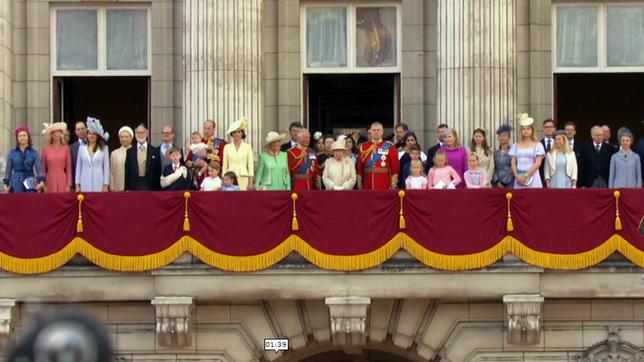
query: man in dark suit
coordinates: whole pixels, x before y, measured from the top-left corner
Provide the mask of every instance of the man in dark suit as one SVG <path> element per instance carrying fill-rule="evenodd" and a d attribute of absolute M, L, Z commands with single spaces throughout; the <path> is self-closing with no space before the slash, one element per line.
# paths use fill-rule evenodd
<path fill-rule="evenodd" d="M 593 126 L 591 130 L 592 143 L 583 149 L 582 154 L 582 166 L 583 172 L 580 173 L 578 177 L 580 185 L 587 188 L 594 187 L 607 187 L 609 173 L 610 161 L 615 149 L 610 145 L 604 142 L 604 132 L 600 126 Z"/>
<path fill-rule="evenodd" d="M 140 124 L 135 131 L 135 135 L 137 142 L 126 152 L 125 173 L 125 191 L 156 191 L 160 190 L 161 165 L 159 149 L 153 146 L 148 143 L 148 130 L 144 124 Z"/>
<path fill-rule="evenodd" d="M 603 142 L 611 146 L 611 148 L 613 148 L 615 152 L 619 150 L 619 146 L 611 143 L 611 131 L 610 127 L 606 124 L 605 124 L 601 126 L 601 127 L 604 133 Z"/>
<path fill-rule="evenodd" d="M 304 128 L 301 122 L 292 122 L 289 126 L 289 128 L 290 140 L 280 146 L 280 151 L 286 152 L 297 144 L 297 139 L 299 131 L 303 128 Z"/>
<path fill-rule="evenodd" d="M 583 158 L 582 151 L 584 148 L 583 144 L 574 139 L 577 131 L 575 122 L 569 121 L 564 124 L 564 131 L 571 150 L 575 153 L 578 169 L 578 175 L 583 174 Z M 602 140 L 603 138 L 603 131 L 602 133 Z"/>
<path fill-rule="evenodd" d="M 86 125 L 84 121 L 79 121 L 75 123 L 75 134 L 77 138 L 75 142 L 70 145 L 70 147 L 72 158 L 72 185 L 75 185 L 75 173 L 79 146 L 87 142 L 87 129 Z"/>
<path fill-rule="evenodd" d="M 429 171 L 434 165 L 433 159 L 436 153 L 440 148 L 444 146 L 444 141 L 445 131 L 449 128 L 447 124 L 439 124 L 436 130 L 436 134 L 439 141 L 437 144 L 428 149 L 427 154 L 427 159 L 425 173 L 428 173 Z"/>
<path fill-rule="evenodd" d="M 175 136 L 173 127 L 169 125 L 166 125 L 162 127 L 161 139 L 162 137 L 162 142 L 159 146 L 159 150 L 161 158 L 161 166 L 162 170 L 171 163 L 170 154 L 170 150 L 175 147 L 181 148 L 175 144 Z M 183 161 L 183 151 L 181 151 L 181 158 Z"/>
<path fill-rule="evenodd" d="M 557 123 L 552 119 L 549 118 L 543 121 L 543 130 L 544 138 L 540 141 L 544 148 L 547 154 L 550 150 L 554 145 L 554 132 L 556 131 Z M 544 175 L 545 159 L 541 164 L 539 171 L 540 177 L 541 175 L 541 180 L 545 180 Z"/>

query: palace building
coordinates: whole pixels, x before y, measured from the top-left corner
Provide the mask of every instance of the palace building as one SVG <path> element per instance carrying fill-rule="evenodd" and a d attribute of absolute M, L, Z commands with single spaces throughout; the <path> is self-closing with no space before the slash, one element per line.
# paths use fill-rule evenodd
<path fill-rule="evenodd" d="M 0 195 L 0 359 L 27 332 L 35 312 L 86 311 L 105 327 L 118 361 L 283 362 L 644 361 L 644 236 L 638 231 L 644 211 L 642 191 L 587 190 L 564 195 L 539 192 L 508 196 L 502 191 L 476 196 L 466 190 L 454 199 L 413 193 L 383 197 L 381 210 L 366 193 L 354 193 L 347 201 L 313 192 L 298 198 L 243 195 L 245 205 L 226 195 L 196 195 L 160 200 L 158 195 L 86 195 L 86 203 L 71 195 L 30 200 L 27 208 L 17 196 Z M 589 140 L 591 125 L 627 126 L 641 137 L 644 101 L 644 1 L 454 0 L 345 1 L 268 0 L 0 0 L 0 156 L 15 145 L 13 129 L 22 124 L 39 131 L 43 122 L 65 121 L 70 127 L 89 116 L 98 117 L 112 136 L 124 125 L 149 124 L 152 144 L 159 144 L 162 126 L 173 125 L 180 145 L 209 118 L 216 121 L 219 138 L 230 124 L 244 115 L 249 120 L 247 141 L 258 151 L 267 131 L 285 132 L 292 121 L 301 121 L 309 129 L 332 133 L 362 130 L 378 119 L 389 129 L 402 120 L 415 130 L 424 149 L 436 143 L 435 128 L 444 122 L 457 130 L 466 144 L 474 128 L 485 128 L 491 141 L 495 129 L 521 112 L 529 112 L 538 128 L 545 118 L 577 122 L 579 140 Z M 248 228 L 233 216 L 197 216 L 206 205 L 233 205 L 240 219 L 245 209 L 253 209 Z M 163 226 L 140 214 L 147 205 L 158 205 Z M 289 340 L 288 351 L 270 351 L 280 338 Z M 440 204 L 446 223 L 439 223 L 430 209 Z M 37 227 L 17 220 L 32 214 Z M 110 149 L 117 147 L 118 137 L 110 138 Z M 549 205 L 535 205 L 528 195 Z M 55 204 L 66 212 L 50 212 Z"/>

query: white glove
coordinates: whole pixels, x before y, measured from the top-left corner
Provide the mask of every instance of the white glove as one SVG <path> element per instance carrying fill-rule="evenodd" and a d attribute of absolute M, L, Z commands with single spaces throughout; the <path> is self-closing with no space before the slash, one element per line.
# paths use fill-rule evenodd
<path fill-rule="evenodd" d="M 187 178 L 188 172 L 187 168 L 184 166 L 180 166 L 178 170 L 179 171 L 180 171 L 183 177 L 186 178 Z"/>
<path fill-rule="evenodd" d="M 344 190 L 344 187 L 340 185 L 337 185 L 333 187 L 333 190 Z"/>

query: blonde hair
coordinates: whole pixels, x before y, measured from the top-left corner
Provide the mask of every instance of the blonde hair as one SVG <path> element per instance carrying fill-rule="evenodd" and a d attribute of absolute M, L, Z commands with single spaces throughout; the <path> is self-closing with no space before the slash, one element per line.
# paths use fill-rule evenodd
<path fill-rule="evenodd" d="M 570 147 L 569 143 L 566 136 L 563 134 L 558 134 L 554 136 L 555 141 L 557 137 L 563 137 L 564 139 L 564 151 L 562 151 L 566 154 L 571 153 L 572 151 Z M 551 147 L 550 152 L 554 154 L 555 154 L 556 150 L 556 147 Z"/>
<path fill-rule="evenodd" d="M 455 142 L 454 147 L 456 147 L 456 148 L 461 146 L 460 143 L 458 135 L 455 129 L 451 128 L 447 128 L 449 129 L 446 129 L 444 134 L 446 137 L 446 135 L 451 133 L 454 137 L 455 138 Z"/>
<path fill-rule="evenodd" d="M 410 175 L 411 173 L 411 169 L 415 166 L 419 166 L 421 171 L 421 175 L 424 175 L 424 170 L 422 161 L 418 159 L 412 159 L 410 165 Z"/>
<path fill-rule="evenodd" d="M 438 159 L 441 157 L 444 159 L 445 163 L 444 167 L 445 166 L 447 166 L 449 164 L 448 159 L 446 154 L 443 150 L 439 149 L 440 150 L 437 150 L 433 158 L 434 165 L 435 164 L 436 164 Z"/>
<path fill-rule="evenodd" d="M 521 126 L 521 130 L 523 130 L 523 128 L 529 128 L 532 130 L 532 134 L 531 137 L 530 137 L 533 142 L 538 142 L 538 140 L 536 136 L 536 131 L 533 125 L 528 125 L 530 126 Z M 521 135 L 521 140 L 523 140 L 523 135 Z"/>

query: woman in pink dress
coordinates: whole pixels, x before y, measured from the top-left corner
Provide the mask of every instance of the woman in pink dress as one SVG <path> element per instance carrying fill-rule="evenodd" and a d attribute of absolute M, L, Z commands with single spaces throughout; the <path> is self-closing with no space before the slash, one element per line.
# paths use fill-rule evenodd
<path fill-rule="evenodd" d="M 68 126 L 63 122 L 57 122 L 47 127 L 42 133 L 49 134 L 50 141 L 49 145 L 45 146 L 42 151 L 41 158 L 43 173 L 46 178 L 46 192 L 58 193 L 71 191 L 72 179 L 72 164 L 70 148 L 65 144 L 64 137 L 64 133 Z"/>

